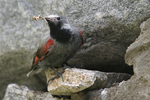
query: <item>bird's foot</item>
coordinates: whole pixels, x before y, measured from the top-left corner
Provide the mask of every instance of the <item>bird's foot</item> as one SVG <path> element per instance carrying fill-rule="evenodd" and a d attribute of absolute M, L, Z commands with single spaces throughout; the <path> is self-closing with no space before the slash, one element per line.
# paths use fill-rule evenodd
<path fill-rule="evenodd" d="M 60 73 L 55 70 L 51 67 L 48 68 L 51 68 L 58 76 L 56 77 L 56 76 L 50 80 L 53 80 L 58 77 L 59 76 L 63 79 L 61 80 L 64 81 L 63 78 L 62 73 Z"/>
<path fill-rule="evenodd" d="M 56 76 L 55 76 L 49 79 L 48 83 L 52 80 L 57 79 L 55 78 L 61 77 L 63 82 L 64 82 L 63 76 L 62 75 L 65 71 L 66 68 L 72 68 L 69 66 L 65 66 L 63 67 L 61 72 L 58 72 L 51 67 L 49 68 L 51 69 L 58 75 Z"/>
<path fill-rule="evenodd" d="M 50 81 L 55 79 L 59 77 L 58 75 L 54 77 L 53 77 L 48 80 L 48 85 Z"/>
<path fill-rule="evenodd" d="M 74 68 L 78 68 L 82 69 L 85 68 L 83 65 L 79 64 L 80 65 L 75 65 Z"/>

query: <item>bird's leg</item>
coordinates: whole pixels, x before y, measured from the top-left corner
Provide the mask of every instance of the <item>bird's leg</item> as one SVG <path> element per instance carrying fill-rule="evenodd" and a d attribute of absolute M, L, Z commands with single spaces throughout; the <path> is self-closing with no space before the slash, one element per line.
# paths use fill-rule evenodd
<path fill-rule="evenodd" d="M 57 76 L 54 78 L 54 77 L 49 80 L 49 81 L 52 80 L 58 77 L 59 76 L 63 79 L 61 80 L 64 81 L 63 78 L 62 74 L 58 72 L 51 67 L 48 68 L 50 68 L 55 72 L 58 76 Z"/>
<path fill-rule="evenodd" d="M 48 83 L 52 80 L 54 80 L 54 79 L 59 77 L 60 76 L 56 76 L 51 78 L 50 78 L 47 83 Z"/>
<path fill-rule="evenodd" d="M 51 67 L 48 68 L 50 68 L 58 75 L 54 77 L 53 76 L 50 80 L 49 78 L 48 84 L 51 80 L 55 80 L 54 79 L 59 77 L 60 76 L 61 77 L 63 82 L 64 82 L 62 74 L 64 73 L 66 68 L 71 68 L 68 66 L 64 66 L 61 72 L 60 73 L 55 70 Z"/>

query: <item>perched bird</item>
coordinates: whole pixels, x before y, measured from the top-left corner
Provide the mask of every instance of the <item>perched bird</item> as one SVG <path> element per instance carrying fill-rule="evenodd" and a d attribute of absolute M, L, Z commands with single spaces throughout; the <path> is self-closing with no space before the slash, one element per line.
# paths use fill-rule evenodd
<path fill-rule="evenodd" d="M 62 77 L 61 74 L 54 70 L 53 68 L 57 68 L 59 66 L 64 64 L 76 53 L 79 48 L 83 43 L 83 37 L 81 31 L 72 26 L 69 22 L 67 18 L 61 16 L 55 15 L 51 15 L 43 18 L 48 22 L 48 23 L 50 30 L 50 37 L 47 38 L 45 43 L 44 41 L 41 46 L 38 48 L 33 60 L 32 66 L 30 71 L 27 75 L 28 77 L 37 73 L 41 71 L 41 69 L 47 70 L 45 69 L 49 68 L 52 69 L 58 75 Z"/>

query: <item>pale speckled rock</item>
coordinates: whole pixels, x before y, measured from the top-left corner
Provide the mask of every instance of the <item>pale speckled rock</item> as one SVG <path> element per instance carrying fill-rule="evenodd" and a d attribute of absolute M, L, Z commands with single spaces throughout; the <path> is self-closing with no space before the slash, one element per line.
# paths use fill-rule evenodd
<path fill-rule="evenodd" d="M 110 87 L 115 83 L 120 82 L 124 80 L 126 80 L 130 78 L 130 76 L 129 74 L 119 73 L 107 73 L 96 71 L 87 70 L 83 69 L 69 68 L 67 68 L 63 74 L 63 78 L 64 80 L 63 82 L 61 77 L 57 78 L 56 79 L 49 82 L 48 86 L 48 90 L 51 94 L 56 95 L 71 95 L 73 93 L 79 92 L 86 89 L 90 90 L 103 88 Z M 46 71 L 47 80 L 48 80 L 52 77 L 50 73 L 50 71 Z"/>
<path fill-rule="evenodd" d="M 3 100 L 60 100 L 58 99 L 53 97 L 49 92 L 35 91 L 31 90 L 27 87 L 23 86 L 19 86 L 16 84 L 9 84 L 6 90 L 5 96 L 4 96 Z"/>

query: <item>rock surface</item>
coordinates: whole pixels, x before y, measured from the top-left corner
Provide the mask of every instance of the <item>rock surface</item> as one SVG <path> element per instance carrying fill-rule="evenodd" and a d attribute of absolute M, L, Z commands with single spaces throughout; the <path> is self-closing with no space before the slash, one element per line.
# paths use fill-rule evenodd
<path fill-rule="evenodd" d="M 58 99 L 53 97 L 49 92 L 35 91 L 31 90 L 28 88 L 24 86 L 19 86 L 16 84 L 9 84 L 7 88 L 6 93 L 3 99 L 4 100 L 60 100 Z"/>
<path fill-rule="evenodd" d="M 126 80 L 130 78 L 131 76 L 129 74 L 119 73 L 107 73 L 96 71 L 87 70 L 83 69 L 69 68 L 67 68 L 63 74 L 63 80 L 64 80 L 63 82 L 61 77 L 57 78 L 56 79 L 49 82 L 48 86 L 48 90 L 51 94 L 56 95 L 71 95 L 73 93 L 79 92 L 86 89 L 87 91 L 87 88 L 89 92 L 89 90 L 100 89 L 110 87 L 115 83 L 120 82 L 124 80 Z M 48 81 L 51 77 L 48 76 L 50 71 L 48 71 L 46 72 L 47 78 Z"/>
<path fill-rule="evenodd" d="M 1 93 L 0 94 L 0 100 L 4 97 L 4 95 L 7 85 L 11 83 L 15 83 L 21 85 L 27 86 L 31 89 L 36 90 L 46 91 L 47 90 L 46 87 L 47 86 L 46 79 L 44 74 L 39 74 L 32 77 L 27 77 L 26 75 L 29 70 L 29 67 L 31 63 L 29 63 L 30 58 L 31 59 L 29 55 L 30 53 L 26 51 L 23 49 L 19 50 L 21 51 L 8 52 L 3 55 L 0 56 L 0 89 Z M 25 53 L 22 53 L 23 52 Z"/>
<path fill-rule="evenodd" d="M 98 90 L 86 91 L 84 91 L 77 93 L 71 95 L 71 100 L 101 100 L 101 96 L 102 97 L 100 94 L 102 93 L 103 89 Z M 102 98 L 102 100 L 103 100 L 103 99 Z"/>
<path fill-rule="evenodd" d="M 140 27 L 141 27 L 141 32 L 140 36 L 136 39 L 134 43 L 131 44 L 128 48 L 126 52 L 125 59 L 126 63 L 130 65 L 133 65 L 134 69 L 134 75 L 127 81 L 123 81 L 117 86 L 112 87 L 110 88 L 106 88 L 102 90 L 96 90 L 88 92 L 83 92 L 75 94 L 72 95 L 71 100 L 76 100 L 76 98 L 80 98 L 77 100 L 83 100 L 88 98 L 88 100 L 149 100 L 150 98 L 150 19 L 148 19 L 148 20 L 142 23 Z"/>
<path fill-rule="evenodd" d="M 148 17 L 150 12 L 149 0 L 112 0 L 80 0 L 76 1 L 64 0 L 43 0 L 38 2 L 31 0 L 0 0 L 0 62 L 0 80 L 1 78 L 0 84 L 1 88 L 0 89 L 1 93 L 0 96 L 0 100 L 3 96 L 7 85 L 8 84 L 13 82 L 21 85 L 25 85 L 32 89 L 37 90 L 45 90 L 46 86 L 43 73 L 38 75 L 30 78 L 26 78 L 26 74 L 29 70 L 32 62 L 33 56 L 42 39 L 49 30 L 47 26 L 44 21 L 32 21 L 32 16 L 40 14 L 44 15 L 55 14 L 62 15 L 67 17 L 73 25 L 80 29 L 83 33 L 85 43 L 82 48 L 74 57 L 74 58 L 68 62 L 73 65 L 78 63 L 83 65 L 89 69 L 100 69 L 98 70 L 113 72 L 111 71 L 121 72 L 125 72 L 132 73 L 132 67 L 127 67 L 124 63 L 124 56 L 126 48 L 139 34 L 140 28 L 138 27 L 140 23 Z"/>

